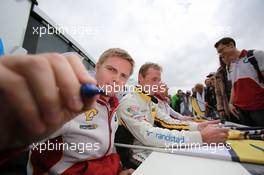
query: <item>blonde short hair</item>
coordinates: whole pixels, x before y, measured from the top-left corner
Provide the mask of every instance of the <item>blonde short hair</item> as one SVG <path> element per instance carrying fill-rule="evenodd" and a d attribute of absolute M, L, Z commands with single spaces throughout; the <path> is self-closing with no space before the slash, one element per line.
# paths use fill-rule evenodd
<path fill-rule="evenodd" d="M 160 70 L 162 73 L 162 68 L 159 64 L 150 62 L 148 62 L 144 64 L 140 67 L 139 71 L 139 75 L 140 73 L 144 78 L 146 76 L 146 72 L 147 72 L 149 68 L 154 68 L 152 69 Z"/>
<path fill-rule="evenodd" d="M 128 52 L 122 49 L 118 48 L 111 48 L 103 52 L 101 56 L 99 58 L 98 62 L 99 64 L 103 64 L 106 60 L 107 58 L 112 57 L 118 57 L 122 59 L 126 60 L 130 63 L 132 67 L 130 75 L 132 75 L 134 68 L 135 63 L 133 59 Z"/>
<path fill-rule="evenodd" d="M 199 91 L 203 91 L 204 86 L 202 86 L 204 85 L 199 83 L 195 85 L 195 88 L 196 92 Z"/>

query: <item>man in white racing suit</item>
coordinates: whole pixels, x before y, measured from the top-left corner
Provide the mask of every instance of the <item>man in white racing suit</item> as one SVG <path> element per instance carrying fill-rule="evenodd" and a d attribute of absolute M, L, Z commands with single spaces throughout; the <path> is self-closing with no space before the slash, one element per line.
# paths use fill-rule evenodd
<path fill-rule="evenodd" d="M 117 48 L 113 48 L 105 51 L 100 57 L 96 66 L 96 75 L 97 85 L 105 90 L 106 94 L 102 95 L 98 98 L 94 107 L 86 112 L 79 115 L 67 123 L 55 133 L 48 137 L 48 139 L 43 142 L 34 144 L 30 152 L 27 169 L 27 173 L 36 175 L 43 174 L 79 174 L 88 175 L 92 174 L 101 175 L 105 174 L 114 175 L 124 173 L 125 171 L 121 172 L 121 168 L 119 155 L 116 152 L 114 145 L 114 138 L 117 127 L 116 109 L 118 102 L 115 96 L 115 90 L 113 85 L 123 86 L 133 71 L 134 62 L 131 56 L 124 50 Z M 126 173 L 131 175 L 131 170 L 127 170 Z"/>
<path fill-rule="evenodd" d="M 197 144 L 208 143 L 224 143 L 228 136 L 228 129 L 218 127 L 217 124 L 221 121 L 215 121 L 203 122 L 199 124 L 191 121 L 184 121 L 175 119 L 159 110 L 157 104 L 158 102 L 156 98 L 152 96 L 158 89 L 161 79 L 161 73 L 162 69 L 157 63 L 147 63 L 142 65 L 139 71 L 138 78 L 139 83 L 136 87 L 134 91 L 126 95 L 120 102 L 120 104 L 117 110 L 117 115 L 121 124 L 118 129 L 115 142 L 118 143 L 122 143 L 138 145 L 142 145 L 156 147 L 166 147 L 169 145 L 191 144 L 193 143 Z M 127 167 L 137 168 L 147 157 L 151 151 L 134 149 L 131 150 L 123 148 L 117 148 L 117 150 L 121 156 L 122 163 Z M 157 124 L 161 127 L 156 127 Z"/>
<path fill-rule="evenodd" d="M 185 116 L 177 112 L 171 107 L 170 107 L 169 103 L 170 97 L 168 97 L 168 88 L 166 84 L 162 82 L 161 84 L 160 82 L 159 90 L 154 95 L 158 101 L 158 106 L 159 110 L 166 114 L 171 116 L 173 118 L 181 120 L 193 120 L 194 118 L 190 116 Z"/>

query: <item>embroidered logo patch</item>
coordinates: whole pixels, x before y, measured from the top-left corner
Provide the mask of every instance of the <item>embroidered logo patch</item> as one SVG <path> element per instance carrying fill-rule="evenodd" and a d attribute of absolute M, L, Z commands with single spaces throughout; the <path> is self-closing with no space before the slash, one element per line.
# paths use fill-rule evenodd
<path fill-rule="evenodd" d="M 98 110 L 95 108 L 92 109 L 85 112 L 86 120 L 87 121 L 92 121 L 94 117 L 98 114 Z"/>
<path fill-rule="evenodd" d="M 243 63 L 249 63 L 249 61 L 247 57 L 246 56 L 243 60 Z"/>
<path fill-rule="evenodd" d="M 90 129 L 95 129 L 99 126 L 96 124 L 91 124 L 89 125 L 80 125 L 80 129 L 85 129 L 92 130 Z"/>
<path fill-rule="evenodd" d="M 134 105 L 131 105 L 131 106 L 127 108 L 127 112 L 129 112 L 134 113 L 139 111 L 139 107 Z"/>

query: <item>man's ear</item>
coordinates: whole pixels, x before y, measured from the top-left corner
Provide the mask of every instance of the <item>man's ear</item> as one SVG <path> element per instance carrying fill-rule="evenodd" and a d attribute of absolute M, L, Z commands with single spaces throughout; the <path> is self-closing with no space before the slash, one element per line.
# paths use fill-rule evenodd
<path fill-rule="evenodd" d="M 144 79 L 142 75 L 142 74 L 139 73 L 138 76 L 138 83 L 142 82 L 143 78 Z"/>
<path fill-rule="evenodd" d="M 100 63 L 96 63 L 95 70 L 96 68 L 96 72 L 97 72 L 101 65 Z"/>

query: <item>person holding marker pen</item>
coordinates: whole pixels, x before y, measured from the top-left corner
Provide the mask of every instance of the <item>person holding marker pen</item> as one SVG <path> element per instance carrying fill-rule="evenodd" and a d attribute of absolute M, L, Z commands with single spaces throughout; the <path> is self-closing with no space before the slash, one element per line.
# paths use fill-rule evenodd
<path fill-rule="evenodd" d="M 0 134 L 0 150 L 3 151 L 26 147 L 33 142 L 43 139 L 60 128 L 63 124 L 72 119 L 85 108 L 89 108 L 95 100 L 94 98 L 85 103 L 81 100 L 80 93 L 80 88 L 81 84 L 86 83 L 96 84 L 96 81 L 88 75 L 86 70 L 79 58 L 75 55 L 70 55 L 66 56 L 54 53 L 46 53 L 48 54 L 32 55 L 4 56 L 0 58 Z M 0 163 L 5 159 L 1 156 Z"/>
<path fill-rule="evenodd" d="M 132 169 L 121 171 L 120 159 L 114 148 L 114 137 L 118 121 L 116 117 L 115 111 L 118 104 L 118 100 L 115 96 L 115 92 L 114 85 L 123 86 L 126 82 L 133 71 L 134 61 L 130 55 L 125 50 L 117 48 L 113 48 L 105 51 L 100 57 L 96 65 L 96 73 L 95 77 L 98 87 L 103 88 L 104 94 L 100 95 L 95 104 L 91 109 L 87 110 L 68 122 L 60 129 L 47 138 L 49 139 L 44 142 L 38 143 L 31 149 L 27 169 L 27 174 L 42 174 L 46 173 L 57 174 L 95 174 L 99 175 L 104 174 L 114 175 L 121 174 L 131 174 L 133 170 Z M 91 97 L 85 91 L 92 91 L 91 87 L 81 86 L 81 94 L 85 101 Z M 57 149 L 48 150 L 50 145 Z"/>
<path fill-rule="evenodd" d="M 52 77 L 55 82 L 55 90 L 62 99 L 59 102 L 59 107 L 61 108 L 68 105 L 67 100 L 69 98 L 69 110 L 61 111 L 61 119 L 58 126 L 50 122 L 55 119 L 57 115 L 47 115 L 45 112 L 49 114 L 54 114 L 47 111 L 54 106 L 50 104 L 43 103 L 49 107 L 43 109 L 45 116 L 51 118 L 46 118 L 37 116 L 37 119 L 44 119 L 44 134 L 36 133 L 32 140 L 26 140 L 21 146 L 32 143 L 29 158 L 27 170 L 27 174 L 43 174 L 47 173 L 58 174 L 117 174 L 123 175 L 133 173 L 132 169 L 121 171 L 120 159 L 116 153 L 113 145 L 114 135 L 117 125 L 117 121 L 115 115 L 115 107 L 118 104 L 114 95 L 114 90 L 103 95 L 86 98 L 82 98 L 79 94 L 86 95 L 79 90 L 83 91 L 84 83 L 96 84 L 100 87 L 107 86 L 111 86 L 115 83 L 120 86 L 124 84 L 133 72 L 134 62 L 130 55 L 122 49 L 114 48 L 106 51 L 102 54 L 96 66 L 96 81 L 89 77 L 86 71 L 82 65 L 79 58 L 75 55 L 69 55 L 47 54 L 43 56 L 30 56 L 36 58 L 31 65 L 40 67 L 35 67 L 37 74 L 39 69 L 44 72 L 45 69 L 36 63 L 37 57 L 44 57 L 43 59 L 51 65 L 48 70 L 50 70 L 56 75 L 61 75 L 61 77 Z M 44 96 L 42 91 L 38 91 L 37 97 L 43 95 L 44 97 L 53 95 L 51 92 L 51 88 L 46 86 L 47 81 L 44 75 L 39 75 L 39 78 L 43 78 L 43 83 L 35 80 L 36 86 L 45 92 Z M 64 66 L 57 64 L 62 60 L 69 62 Z M 77 82 L 75 89 L 70 84 L 72 83 Z M 75 90 L 76 94 L 68 92 L 72 89 Z M 26 75 L 31 78 L 33 71 Z M 45 130 L 50 127 L 53 129 L 48 132 Z M 35 126 L 29 125 L 25 125 L 30 128 Z M 35 131 L 30 131 L 26 133 L 34 133 Z M 44 141 L 36 142 L 44 138 Z M 39 100 L 36 104 L 44 101 Z M 35 125 L 36 129 L 41 126 Z M 68 83 L 62 84 L 64 80 Z M 61 60 L 54 60 L 58 57 Z M 28 58 L 28 55 L 23 58 Z M 58 145 L 63 144 L 63 147 Z M 74 75 L 76 79 L 73 79 Z M 60 95 L 61 93 L 66 95 Z M 72 106 L 77 108 L 71 108 Z"/>

